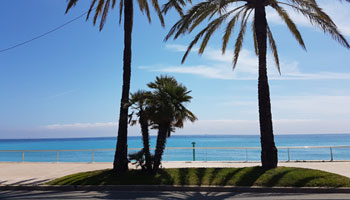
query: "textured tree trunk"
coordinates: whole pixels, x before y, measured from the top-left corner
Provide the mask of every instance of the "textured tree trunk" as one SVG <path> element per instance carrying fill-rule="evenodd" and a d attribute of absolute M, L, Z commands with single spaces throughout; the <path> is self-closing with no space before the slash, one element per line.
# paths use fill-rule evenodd
<path fill-rule="evenodd" d="M 261 153 L 261 157 L 262 167 L 265 169 L 269 169 L 277 167 L 278 158 L 277 155 L 277 148 L 275 147 L 273 131 L 272 123 L 272 119 L 270 99 L 267 71 L 266 62 L 267 36 L 267 23 L 266 19 L 265 6 L 255 7 L 255 24 L 254 24 L 256 32 L 258 46 L 259 66 L 258 90 L 259 112 L 260 131 L 261 141 L 261 146 L 262 150 Z"/>
<path fill-rule="evenodd" d="M 147 117 L 146 119 L 142 113 L 140 115 L 140 124 L 142 133 L 143 147 L 144 152 L 145 156 L 145 160 L 146 170 L 150 172 L 152 169 L 152 161 L 150 152 L 149 135 L 149 129 Z"/>
<path fill-rule="evenodd" d="M 153 169 L 155 173 L 159 168 L 162 158 L 163 153 L 165 148 L 166 141 L 169 128 L 170 127 L 166 124 L 161 124 L 163 125 L 159 125 L 159 129 L 158 132 L 156 148 L 154 158 L 154 164 Z"/>
<path fill-rule="evenodd" d="M 118 133 L 117 143 L 114 161 L 114 168 L 113 168 L 117 175 L 121 175 L 128 171 L 127 146 L 127 140 L 128 118 L 128 108 L 123 105 L 128 102 L 129 98 L 130 83 L 131 73 L 131 58 L 132 54 L 131 49 L 132 34 L 133 20 L 133 0 L 125 0 L 124 11 L 124 43 L 123 66 L 123 78 L 122 95 L 121 99 L 119 120 Z"/>

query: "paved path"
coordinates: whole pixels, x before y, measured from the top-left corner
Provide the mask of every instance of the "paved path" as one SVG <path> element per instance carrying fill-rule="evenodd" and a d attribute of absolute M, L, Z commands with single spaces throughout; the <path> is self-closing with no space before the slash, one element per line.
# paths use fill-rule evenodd
<path fill-rule="evenodd" d="M 80 172 L 112 168 L 112 163 L 92 163 L 94 164 L 86 163 L 0 163 L 0 185 L 26 185 L 28 184 L 33 185 L 40 184 L 47 181 L 67 175 Z M 318 169 L 339 174 L 345 176 L 350 177 L 350 162 L 287 162 L 283 163 L 279 163 L 279 166 L 301 167 L 306 168 Z M 162 167 L 169 168 L 194 167 L 238 167 L 257 166 L 261 163 L 247 163 L 225 162 L 199 162 L 164 162 Z"/>
<path fill-rule="evenodd" d="M 136 192 L 118 191 L 105 191 L 101 192 L 95 191 L 69 191 L 65 192 L 61 191 L 0 191 L 0 199 L 5 200 L 31 200 L 46 199 L 51 200 L 72 199 L 76 200 L 80 199 L 84 200 L 113 199 L 146 199 L 150 200 L 173 199 L 177 200 L 180 199 L 203 200 L 201 199 L 221 200 L 223 199 L 248 200 L 311 200 L 338 199 L 336 200 L 350 199 L 350 194 L 311 194 L 295 193 L 291 194 L 285 193 L 244 193 L 222 192 L 167 192 L 147 191 L 149 192 L 141 191 Z"/>

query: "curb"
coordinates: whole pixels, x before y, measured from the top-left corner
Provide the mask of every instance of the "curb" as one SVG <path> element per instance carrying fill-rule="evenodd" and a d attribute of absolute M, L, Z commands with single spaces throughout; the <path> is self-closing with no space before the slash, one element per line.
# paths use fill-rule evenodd
<path fill-rule="evenodd" d="M 62 191 L 182 191 L 205 192 L 241 192 L 264 193 L 350 193 L 350 188 L 333 188 L 311 187 L 299 187 L 301 188 L 293 187 L 255 187 L 233 186 L 176 186 L 154 185 L 111 185 L 95 186 L 91 185 L 83 186 L 61 186 L 39 185 L 4 185 L 0 186 L 0 190 L 32 190 L 47 191 L 51 190 Z"/>

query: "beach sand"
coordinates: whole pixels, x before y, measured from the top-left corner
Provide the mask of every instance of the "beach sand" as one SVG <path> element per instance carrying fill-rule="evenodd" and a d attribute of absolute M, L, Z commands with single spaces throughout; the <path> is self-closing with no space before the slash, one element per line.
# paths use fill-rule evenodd
<path fill-rule="evenodd" d="M 0 185 L 34 185 L 41 184 L 47 181 L 71 174 L 80 172 L 89 171 L 112 168 L 114 164 L 110 163 L 32 163 L 28 162 L 22 163 L 0 163 Z M 340 162 L 280 162 L 278 166 L 298 167 L 314 169 L 317 169 L 338 174 L 345 176 L 350 177 L 350 162 Z M 163 167 L 166 168 L 209 167 L 239 167 L 258 166 L 261 164 L 257 162 L 207 162 L 197 161 L 193 162 L 175 161 L 163 162 Z M 130 168 L 134 168 L 134 166 L 130 164 Z"/>

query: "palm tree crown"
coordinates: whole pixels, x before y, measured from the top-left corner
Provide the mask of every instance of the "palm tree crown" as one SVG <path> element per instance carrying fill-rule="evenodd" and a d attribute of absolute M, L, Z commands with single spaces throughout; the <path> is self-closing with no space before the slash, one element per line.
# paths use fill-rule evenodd
<path fill-rule="evenodd" d="M 89 19 L 91 12 L 91 11 L 95 10 L 94 18 L 93 19 L 93 24 L 95 25 L 99 16 L 101 16 L 100 22 L 99 25 L 99 29 L 102 30 L 106 21 L 108 13 L 110 8 L 114 8 L 117 2 L 116 0 L 92 0 L 86 19 L 87 20 Z M 146 14 L 147 17 L 149 22 L 151 23 L 150 11 L 149 6 L 148 0 L 138 0 L 138 4 L 141 12 Z M 164 21 L 162 13 L 159 4 L 158 5 L 158 0 L 151 0 L 152 4 L 153 7 L 157 14 L 162 26 L 164 26 Z M 120 0 L 119 3 L 119 23 L 121 23 L 121 19 L 123 12 L 124 5 L 126 0 Z M 66 13 L 73 7 L 76 5 L 79 0 L 69 0 L 66 10 Z M 173 5 L 169 5 L 169 10 L 172 6 Z"/>
<path fill-rule="evenodd" d="M 155 82 L 152 82 L 146 85 L 150 88 L 155 90 L 151 93 L 153 94 L 150 100 L 150 113 L 152 113 L 151 119 L 153 123 L 157 126 L 163 123 L 170 123 L 170 128 L 168 133 L 168 137 L 170 136 L 170 132 L 174 130 L 174 128 L 182 128 L 184 121 L 188 120 L 193 122 L 197 119 L 195 115 L 185 107 L 185 104 L 191 102 L 189 101 L 193 98 L 188 94 L 192 91 L 188 91 L 186 87 L 179 83 L 172 77 L 164 76 L 160 76 L 162 77 L 157 77 Z"/>
<path fill-rule="evenodd" d="M 222 40 L 222 53 L 225 53 L 226 48 L 231 37 L 235 26 L 236 26 L 239 21 L 240 27 L 236 40 L 234 49 L 233 66 L 234 68 L 237 63 L 239 55 L 243 42 L 249 18 L 251 15 L 253 10 L 259 7 L 272 7 L 278 14 L 285 23 L 292 34 L 303 49 L 306 49 L 303 39 L 297 27 L 290 17 L 288 13 L 283 7 L 284 6 L 289 7 L 306 17 L 312 25 L 316 26 L 322 30 L 322 31 L 331 35 L 331 37 L 347 48 L 350 48 L 349 44 L 344 37 L 339 31 L 337 27 L 330 17 L 320 8 L 315 0 L 234 0 L 207 0 L 192 7 L 171 29 L 166 37 L 166 41 L 173 36 L 174 40 L 183 34 L 190 33 L 208 17 L 210 21 L 207 26 L 198 33 L 190 44 L 182 60 L 184 62 L 192 47 L 202 40 L 198 51 L 200 55 L 203 53 L 212 34 L 223 24 L 227 21 Z M 269 40 L 269 45 L 274 57 L 277 68 L 280 70 L 277 48 L 273 35 L 268 25 L 267 26 L 267 36 Z M 258 55 L 257 41 L 255 27 L 253 18 L 252 26 L 251 26 L 253 35 L 255 52 Z M 350 0 L 342 0 L 345 1 L 350 2 Z"/>

